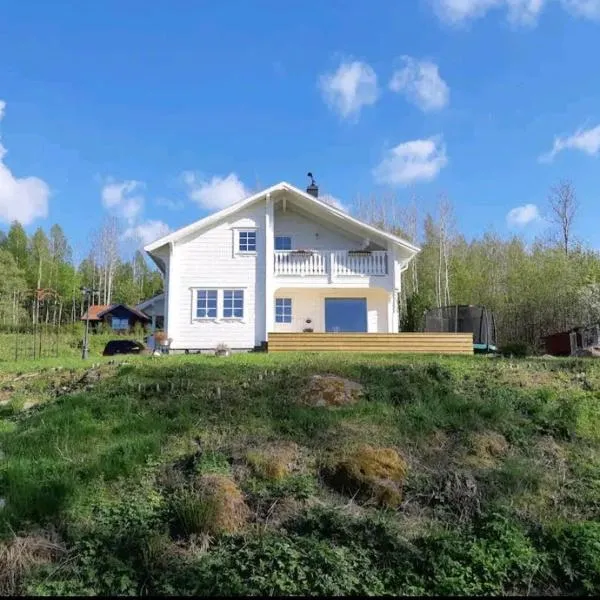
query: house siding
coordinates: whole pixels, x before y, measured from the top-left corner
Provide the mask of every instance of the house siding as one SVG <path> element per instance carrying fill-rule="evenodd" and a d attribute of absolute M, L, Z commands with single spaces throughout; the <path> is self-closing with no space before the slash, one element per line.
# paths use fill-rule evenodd
<path fill-rule="evenodd" d="M 264 316 L 265 265 L 264 259 L 265 237 L 265 201 L 252 206 L 190 240 L 177 244 L 175 251 L 177 267 L 177 274 L 173 283 L 176 288 L 176 294 L 172 294 L 177 305 L 172 314 L 172 321 L 168 325 L 169 337 L 173 338 L 172 349 L 211 349 L 223 342 L 233 349 L 248 349 L 260 344 L 264 337 Z M 240 321 L 222 321 L 220 310 L 216 321 L 198 321 L 193 318 L 193 290 L 199 288 L 219 288 L 219 305 L 222 305 L 222 289 L 244 289 L 244 318 Z M 234 247 L 234 229 L 257 229 L 257 253 L 252 255 L 236 255 Z"/>
<path fill-rule="evenodd" d="M 292 240 L 292 249 L 330 250 L 361 249 L 364 238 L 355 237 L 325 226 L 297 212 L 288 205 L 285 213 L 279 205 L 275 211 L 274 228 L 274 236 L 290 236 Z"/>
<path fill-rule="evenodd" d="M 292 298 L 292 324 L 275 323 L 273 331 L 278 332 L 301 332 L 305 327 L 310 327 L 316 332 L 325 332 L 325 298 L 367 298 L 367 325 L 369 333 L 385 333 L 389 331 L 388 326 L 388 305 L 390 294 L 381 288 L 359 289 L 319 288 L 321 289 L 278 289 L 275 295 L 276 298 Z M 311 324 L 306 324 L 306 319 L 311 319 Z"/>

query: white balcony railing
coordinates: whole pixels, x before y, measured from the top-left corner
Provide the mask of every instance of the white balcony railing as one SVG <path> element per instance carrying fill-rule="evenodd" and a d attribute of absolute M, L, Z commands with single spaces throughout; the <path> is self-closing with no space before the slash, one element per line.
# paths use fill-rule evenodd
<path fill-rule="evenodd" d="M 312 251 L 308 252 L 290 251 L 275 251 L 274 264 L 275 275 L 314 276 L 332 275 L 341 277 L 361 275 L 370 276 L 384 276 L 388 274 L 388 256 L 386 251 L 378 251 L 359 253 L 340 250 L 332 251 Z"/>

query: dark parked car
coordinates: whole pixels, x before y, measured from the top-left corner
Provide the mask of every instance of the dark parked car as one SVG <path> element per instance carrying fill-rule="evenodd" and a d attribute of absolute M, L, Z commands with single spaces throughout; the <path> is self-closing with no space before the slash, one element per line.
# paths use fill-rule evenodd
<path fill-rule="evenodd" d="M 130 340 L 112 340 L 107 343 L 103 352 L 103 356 L 112 356 L 120 354 L 139 354 L 145 350 L 144 345 L 138 342 Z"/>

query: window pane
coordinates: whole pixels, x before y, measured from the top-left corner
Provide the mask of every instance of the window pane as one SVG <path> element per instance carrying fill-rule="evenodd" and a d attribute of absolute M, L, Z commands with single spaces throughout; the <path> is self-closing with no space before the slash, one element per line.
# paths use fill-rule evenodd
<path fill-rule="evenodd" d="M 224 290 L 223 316 L 226 318 L 243 318 L 243 290 Z"/>
<path fill-rule="evenodd" d="M 244 252 L 252 252 L 256 251 L 256 238 L 257 236 L 256 231 L 239 231 L 239 251 Z"/>
<path fill-rule="evenodd" d="M 117 318 L 113 317 L 112 322 L 112 328 L 115 330 L 121 330 L 128 329 L 129 325 L 129 322 L 127 318 Z"/>
<path fill-rule="evenodd" d="M 292 323 L 292 300 L 289 298 L 277 298 L 275 302 L 275 319 L 276 323 Z"/>
<path fill-rule="evenodd" d="M 196 311 L 196 318 L 217 318 L 217 290 L 198 290 L 197 294 Z"/>
<path fill-rule="evenodd" d="M 275 236 L 275 250 L 291 250 L 291 237 L 287 236 Z"/>

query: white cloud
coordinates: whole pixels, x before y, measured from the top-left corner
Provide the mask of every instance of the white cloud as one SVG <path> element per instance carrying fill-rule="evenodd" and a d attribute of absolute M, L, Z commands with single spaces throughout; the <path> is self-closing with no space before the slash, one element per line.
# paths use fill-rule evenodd
<path fill-rule="evenodd" d="M 377 183 L 395 185 L 406 185 L 418 181 L 427 181 L 435 178 L 448 161 L 445 146 L 440 136 L 429 138 L 404 142 L 389 150 L 383 160 L 372 172 Z"/>
<path fill-rule="evenodd" d="M 404 55 L 401 59 L 404 67 L 395 71 L 389 84 L 390 89 L 395 92 L 404 94 L 407 99 L 425 112 L 439 110 L 448 105 L 450 92 L 449 87 L 439 74 L 439 67 L 434 63 L 427 60 L 418 60 Z"/>
<path fill-rule="evenodd" d="M 349 62 L 342 62 L 335 72 L 322 75 L 319 80 L 319 85 L 325 101 L 331 109 L 338 113 L 343 119 L 357 120 L 362 108 L 375 103 L 379 95 L 377 83 L 377 75 L 371 66 L 364 62 L 356 61 Z"/>
<path fill-rule="evenodd" d="M 142 245 L 146 245 L 166 235 L 170 232 L 170 227 L 165 223 L 159 220 L 149 220 L 126 229 L 123 235 L 123 239 L 128 240 L 136 240 Z"/>
<path fill-rule="evenodd" d="M 483 17 L 489 11 L 496 8 L 506 10 L 511 21 L 517 23 L 534 23 L 547 0 L 434 0 L 437 14 L 443 20 L 453 24 L 457 24 Z"/>
<path fill-rule="evenodd" d="M 540 162 L 551 162 L 558 153 L 564 150 L 578 150 L 592 156 L 597 155 L 600 151 L 600 125 L 586 130 L 580 128 L 572 135 L 564 137 L 559 136 L 555 137 L 552 150 L 547 153 L 540 156 L 539 159 Z"/>
<path fill-rule="evenodd" d="M 522 227 L 527 225 L 540 219 L 540 213 L 538 207 L 533 204 L 527 204 L 511 209 L 508 213 L 506 219 L 509 226 L 514 227 Z"/>
<path fill-rule="evenodd" d="M 320 199 L 341 211 L 348 212 L 348 210 L 344 203 L 337 198 L 329 194 L 324 194 L 319 197 Z"/>
<path fill-rule="evenodd" d="M 563 4 L 566 8 L 568 10 L 575 15 L 591 19 L 600 19 L 600 0 L 563 0 Z"/>
<path fill-rule="evenodd" d="M 212 210 L 219 210 L 237 202 L 251 195 L 248 190 L 235 173 L 231 173 L 225 177 L 214 176 L 209 180 L 202 179 L 195 173 L 187 171 L 183 173 L 183 182 L 187 187 L 188 193 L 188 197 L 202 208 Z"/>
<path fill-rule="evenodd" d="M 7 223 L 17 220 L 26 226 L 38 218 L 43 218 L 47 216 L 50 191 L 49 187 L 42 179 L 32 176 L 21 178 L 16 177 L 4 163 L 4 158 L 8 151 L 0 142 L 0 220 Z M 0 121 L 4 116 L 6 103 L 0 99 Z"/>
<path fill-rule="evenodd" d="M 113 210 L 126 220 L 131 226 L 142 211 L 144 206 L 144 197 L 138 193 L 140 189 L 144 187 L 144 183 L 134 180 L 129 180 L 118 182 L 109 177 L 107 183 L 102 187 L 101 195 L 103 206 L 109 210 Z"/>
<path fill-rule="evenodd" d="M 155 200 L 155 203 L 157 206 L 166 208 L 172 211 L 178 211 L 183 209 L 184 205 L 183 201 L 176 201 L 166 198 L 160 197 Z"/>
<path fill-rule="evenodd" d="M 557 2 L 568 12 L 575 16 L 592 19 L 600 19 L 600 0 L 433 0 L 435 10 L 440 19 L 451 24 L 458 24 L 474 20 L 483 17 L 492 9 L 501 9 L 507 12 L 508 18 L 512 23 L 531 25 L 535 23 L 545 7 L 552 2 Z"/>

